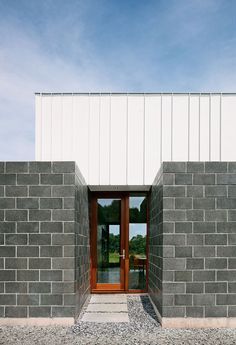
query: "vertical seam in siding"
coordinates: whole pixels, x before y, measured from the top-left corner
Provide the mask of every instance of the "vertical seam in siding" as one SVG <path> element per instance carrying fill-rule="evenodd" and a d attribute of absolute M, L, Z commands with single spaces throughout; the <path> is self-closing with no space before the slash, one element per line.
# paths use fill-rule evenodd
<path fill-rule="evenodd" d="M 146 103 L 145 95 L 144 93 L 143 100 L 143 185 L 145 185 L 145 145 L 146 147 L 145 142 L 146 138 L 145 133 L 145 123 L 146 113 L 145 115 L 146 110 L 146 106 L 145 101 Z"/>
<path fill-rule="evenodd" d="M 53 130 L 52 121 L 53 123 L 52 114 L 52 101 L 53 97 L 51 92 L 50 101 L 50 135 L 51 133 L 50 138 L 50 160 L 52 160 L 52 151 L 53 139 L 53 135 L 52 128 Z"/>
<path fill-rule="evenodd" d="M 40 141 L 41 141 L 40 146 L 40 158 L 42 161 L 43 157 L 43 135 L 42 124 L 43 126 L 42 117 L 42 93 L 40 96 L 41 109 L 40 110 L 40 120 L 41 124 L 40 128 L 41 126 Z"/>
<path fill-rule="evenodd" d="M 71 147 L 72 151 L 72 160 L 75 160 L 75 139 L 74 130 L 75 126 L 74 111 L 74 93 L 72 93 L 72 100 L 71 98 L 72 104 L 72 118 L 71 127 L 72 125 L 71 132 L 72 137 L 71 139 L 72 149 Z"/>
<path fill-rule="evenodd" d="M 88 185 L 90 181 L 90 100 L 91 102 L 90 97 L 90 92 L 88 95 Z"/>
<path fill-rule="evenodd" d="M 201 111 L 201 93 L 199 93 L 199 129 L 198 142 L 199 140 L 198 145 L 198 160 L 199 162 L 201 157 L 200 153 L 201 143 L 200 145 L 201 137 L 201 129 L 200 131 L 201 123 L 201 113 L 200 115 Z"/>
<path fill-rule="evenodd" d="M 211 96 L 211 92 L 209 95 L 209 161 L 211 161 L 211 100 L 212 102 Z"/>
<path fill-rule="evenodd" d="M 222 156 L 221 156 L 222 154 L 222 92 L 220 95 L 220 117 L 219 132 L 219 159 L 221 162 Z"/>
<path fill-rule="evenodd" d="M 100 92 L 99 99 L 99 144 L 98 142 L 99 148 L 99 173 L 98 171 L 99 177 L 99 186 L 100 184 L 100 179 L 101 171 L 100 173 L 101 162 L 100 164 L 101 156 L 101 94 Z"/>
<path fill-rule="evenodd" d="M 190 92 L 188 95 L 188 162 L 190 159 Z"/>
<path fill-rule="evenodd" d="M 128 185 L 128 104 L 129 106 L 128 101 L 128 94 L 127 92 L 126 108 L 126 185 Z"/>
<path fill-rule="evenodd" d="M 61 94 L 61 159 L 63 162 L 63 94 Z"/>
<path fill-rule="evenodd" d="M 160 94 L 160 164 L 162 164 L 162 94 Z"/>
<path fill-rule="evenodd" d="M 171 95 L 171 161 L 173 161 L 173 92 Z"/>
<path fill-rule="evenodd" d="M 109 110 L 109 186 L 111 183 L 111 92 L 110 95 Z"/>

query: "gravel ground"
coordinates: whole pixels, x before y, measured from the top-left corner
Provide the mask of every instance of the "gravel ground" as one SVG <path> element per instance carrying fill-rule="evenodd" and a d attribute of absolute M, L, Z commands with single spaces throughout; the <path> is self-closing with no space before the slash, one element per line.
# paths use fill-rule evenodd
<path fill-rule="evenodd" d="M 154 311 L 147 296 L 128 296 L 128 306 L 130 323 L 122 323 L 118 324 L 110 323 L 82 323 L 79 319 L 77 324 L 72 327 L 0 327 L 0 345 L 55 345 L 72 345 L 76 344 L 81 345 L 161 345 L 214 345 L 231 345 L 236 344 L 236 330 L 230 329 L 217 329 L 185 330 L 162 329 L 156 320 Z"/>

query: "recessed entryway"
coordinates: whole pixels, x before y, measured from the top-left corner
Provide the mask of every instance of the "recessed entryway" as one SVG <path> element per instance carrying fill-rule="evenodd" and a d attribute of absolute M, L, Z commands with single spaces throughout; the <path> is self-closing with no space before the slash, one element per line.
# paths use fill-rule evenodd
<path fill-rule="evenodd" d="M 147 285 L 147 235 L 148 230 L 147 221 L 147 194 L 141 193 L 97 193 L 92 195 L 91 202 L 91 283 L 92 292 L 145 292 Z"/>

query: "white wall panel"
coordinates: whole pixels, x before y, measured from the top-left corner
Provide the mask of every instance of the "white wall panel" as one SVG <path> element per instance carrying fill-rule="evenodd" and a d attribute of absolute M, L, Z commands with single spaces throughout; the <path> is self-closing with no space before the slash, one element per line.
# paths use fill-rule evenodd
<path fill-rule="evenodd" d="M 127 96 L 116 95 L 111 97 L 111 122 L 110 126 L 111 130 L 110 146 L 111 150 L 110 155 L 110 177 L 109 184 L 122 185 L 126 184 L 126 155 L 127 149 L 126 147 L 127 143 L 126 139 L 127 131 Z"/>
<path fill-rule="evenodd" d="M 89 104 L 90 100 L 89 96 L 79 95 L 73 95 L 73 103 L 74 125 L 74 129 L 73 133 L 74 137 L 74 160 L 78 161 L 78 165 L 80 168 L 81 172 L 86 179 L 88 179 L 89 163 Z"/>
<path fill-rule="evenodd" d="M 92 95 L 94 96 L 90 96 L 90 100 L 89 129 L 89 176 L 88 180 L 90 185 L 91 184 L 98 185 L 99 183 L 99 127 L 100 119 L 99 121 L 100 111 L 100 96 L 96 96 Z"/>
<path fill-rule="evenodd" d="M 152 183 L 162 161 L 199 161 L 236 160 L 236 137 L 235 133 L 236 123 L 236 94 L 106 94 L 37 94 L 35 99 L 36 113 L 36 160 L 75 160 L 89 185 L 134 185 L 139 186 Z"/>
<path fill-rule="evenodd" d="M 35 98 L 35 153 L 36 159 L 41 160 L 42 158 L 42 146 L 41 148 L 42 142 L 42 121 L 41 123 L 42 110 L 41 106 L 42 102 L 42 96 L 40 95 L 36 95 Z"/>
<path fill-rule="evenodd" d="M 216 161 L 220 160 L 220 144 L 219 140 L 220 136 L 220 96 L 218 95 L 211 95 L 210 98 L 210 160 L 212 161 Z"/>
<path fill-rule="evenodd" d="M 128 97 L 128 156 L 127 160 L 128 166 L 127 168 L 128 174 L 127 184 L 134 185 L 139 184 L 143 185 L 143 172 L 144 144 L 144 96 L 132 95 Z"/>
<path fill-rule="evenodd" d="M 188 160 L 193 161 L 198 161 L 200 157 L 199 133 L 200 114 L 199 113 L 199 96 L 194 95 L 190 95 L 189 106 L 189 155 Z"/>
<path fill-rule="evenodd" d="M 51 116 L 52 120 L 51 125 L 51 144 L 52 142 L 51 157 L 55 160 L 59 160 L 63 159 L 63 153 L 62 148 L 63 150 L 62 141 L 62 128 L 63 130 L 62 123 L 63 119 L 62 108 L 62 97 L 64 96 L 58 95 L 51 98 Z"/>
<path fill-rule="evenodd" d="M 171 106 L 172 100 L 172 96 L 170 95 L 163 95 L 162 98 L 162 161 L 171 161 L 172 159 L 172 113 L 172 104 Z"/>
<path fill-rule="evenodd" d="M 200 97 L 200 161 L 208 161 L 210 156 L 209 153 L 209 139 L 210 141 L 209 132 L 209 118 L 210 120 L 209 113 L 209 96 L 204 95 Z"/>
<path fill-rule="evenodd" d="M 224 160 L 229 161 L 236 160 L 236 97 L 234 96 L 228 96 L 226 95 L 222 97 L 222 103 L 221 126 L 221 155 L 222 153 L 221 159 Z"/>
<path fill-rule="evenodd" d="M 51 133 L 52 123 L 51 125 L 52 117 L 52 112 L 51 114 L 52 106 L 52 98 L 49 96 L 44 96 L 46 97 L 42 97 L 42 113 L 41 117 L 42 131 L 42 136 L 41 134 L 42 142 L 41 144 L 42 148 L 42 160 L 49 161 L 52 159 L 51 152 Z"/>
<path fill-rule="evenodd" d="M 172 145 L 173 151 L 173 155 L 172 159 L 176 161 L 184 161 L 188 160 L 188 96 L 176 95 L 178 96 L 173 96 L 173 141 Z"/>
<path fill-rule="evenodd" d="M 155 176 L 159 168 L 161 159 L 161 147 L 160 143 L 161 139 L 161 95 L 146 95 L 145 98 L 145 172 L 144 170 L 145 178 L 145 184 L 152 184 Z"/>
<path fill-rule="evenodd" d="M 110 101 L 111 99 L 109 95 L 104 95 L 106 96 L 101 96 L 100 113 L 100 150 L 99 155 L 100 159 L 99 180 L 101 185 L 107 184 L 109 180 L 110 176 L 110 122 L 111 118 L 110 117 L 111 113 L 110 112 L 111 109 L 110 104 L 111 106 Z"/>
<path fill-rule="evenodd" d="M 73 112 L 72 97 L 74 96 L 68 95 L 64 95 L 62 98 L 62 154 L 63 160 L 68 161 L 73 160 Z"/>

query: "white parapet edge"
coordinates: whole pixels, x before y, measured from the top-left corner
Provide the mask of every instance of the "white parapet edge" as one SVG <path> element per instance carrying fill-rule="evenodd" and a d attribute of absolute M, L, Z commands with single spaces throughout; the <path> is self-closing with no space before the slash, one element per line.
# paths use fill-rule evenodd
<path fill-rule="evenodd" d="M 74 318 L 68 317 L 48 318 L 38 317 L 40 318 L 9 318 L 5 317 L 7 318 L 0 318 L 0 326 L 53 326 L 57 325 L 62 326 L 69 326 L 73 325 L 75 321 Z"/>

